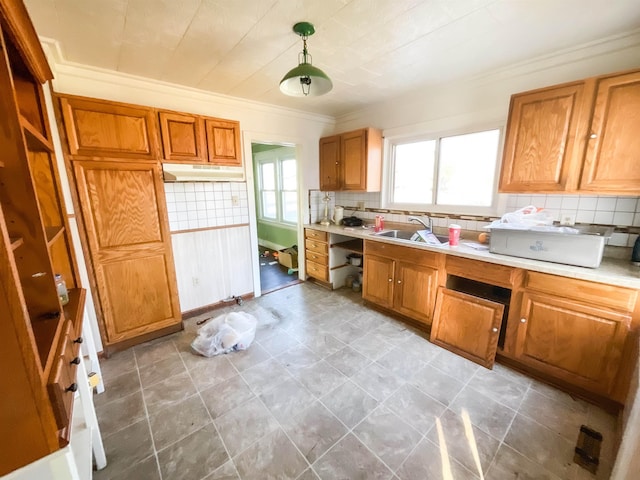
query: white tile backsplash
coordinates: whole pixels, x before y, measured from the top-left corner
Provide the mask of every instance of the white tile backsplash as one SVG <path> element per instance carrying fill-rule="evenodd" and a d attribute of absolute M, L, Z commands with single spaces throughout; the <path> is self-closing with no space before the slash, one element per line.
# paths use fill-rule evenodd
<path fill-rule="evenodd" d="M 500 215 L 530 205 L 542 207 L 548 210 L 553 216 L 555 220 L 560 220 L 561 216 L 574 215 L 576 223 L 610 225 L 618 227 L 640 227 L 640 202 L 639 197 L 619 197 L 587 195 L 549 195 L 513 194 L 507 196 L 505 209 Z M 365 202 L 365 208 L 372 209 L 381 208 L 381 193 L 343 192 L 331 192 L 330 217 L 334 205 L 342 205 L 346 207 L 345 215 L 354 214 L 349 208 L 355 208 L 358 202 Z M 322 202 L 323 192 L 311 191 L 311 201 L 312 223 L 319 221 L 322 215 Z M 469 220 L 465 221 L 455 220 L 459 223 L 464 222 L 465 228 L 473 230 L 482 230 L 486 222 Z M 384 214 L 387 221 L 407 222 L 407 216 L 400 214 Z M 635 239 L 635 235 L 626 233 L 627 237 L 617 237 L 616 243 L 632 244 Z M 447 218 L 433 218 L 434 226 L 447 227 L 451 221 Z M 357 217 L 372 221 L 376 214 L 375 212 L 356 212 Z"/>
<path fill-rule="evenodd" d="M 184 183 L 165 183 L 165 191 L 170 231 L 204 228 L 248 223 L 248 194 L 245 182 L 186 182 Z M 233 206 L 232 195 L 237 195 L 240 200 L 239 205 Z"/>

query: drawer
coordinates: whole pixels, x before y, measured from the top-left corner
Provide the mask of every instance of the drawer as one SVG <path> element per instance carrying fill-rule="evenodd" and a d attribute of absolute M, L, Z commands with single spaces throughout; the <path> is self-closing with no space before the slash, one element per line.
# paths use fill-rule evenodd
<path fill-rule="evenodd" d="M 512 288 L 514 268 L 481 261 L 473 260 L 457 257 L 447 256 L 446 263 L 446 273 L 460 277 L 472 279 L 481 282 L 508 288 Z"/>
<path fill-rule="evenodd" d="M 306 260 L 312 261 L 313 262 L 317 264 L 327 266 L 328 264 L 328 256 L 323 254 L 317 253 L 311 250 L 307 250 L 305 254 L 306 254 Z"/>
<path fill-rule="evenodd" d="M 306 271 L 307 275 L 320 280 L 327 282 L 329 281 L 329 270 L 328 266 L 318 264 L 312 261 L 306 260 Z"/>
<path fill-rule="evenodd" d="M 305 246 L 306 250 L 307 250 L 325 255 L 328 255 L 328 243 L 308 238 L 305 241 Z"/>
<path fill-rule="evenodd" d="M 547 274 L 536 272 L 528 272 L 525 285 L 528 290 L 534 290 L 581 301 L 603 306 L 606 306 L 627 312 L 632 312 L 635 306 L 637 297 L 637 291 L 631 289 L 581 280 Z"/>
<path fill-rule="evenodd" d="M 366 240 L 364 243 L 364 255 L 371 254 L 387 257 L 396 260 L 408 262 L 419 265 L 435 268 L 439 268 L 439 262 L 443 254 L 435 252 L 427 251 L 416 248 L 393 245 L 383 242 Z"/>
<path fill-rule="evenodd" d="M 329 241 L 328 240 L 328 234 L 327 232 L 310 229 L 305 229 L 305 237 L 311 239 L 313 239 L 325 242 Z"/>
<path fill-rule="evenodd" d="M 75 335 L 75 330 L 73 327 L 72 322 L 68 320 L 64 325 L 60 341 L 60 346 L 57 357 L 52 369 L 50 380 L 47 386 L 58 428 L 63 429 L 69 425 L 74 394 L 77 389 L 76 377 L 77 373 L 77 365 L 81 362 L 80 351 L 80 343 Z"/>

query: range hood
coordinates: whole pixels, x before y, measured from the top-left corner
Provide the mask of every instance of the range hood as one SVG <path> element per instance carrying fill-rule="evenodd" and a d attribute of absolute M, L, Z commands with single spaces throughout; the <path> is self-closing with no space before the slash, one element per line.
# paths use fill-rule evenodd
<path fill-rule="evenodd" d="M 191 164 L 193 165 L 181 164 L 175 164 L 163 163 L 163 174 L 165 182 L 191 182 L 214 181 L 234 181 L 241 182 L 245 180 L 244 169 L 242 166 L 229 166 L 207 165 Z"/>

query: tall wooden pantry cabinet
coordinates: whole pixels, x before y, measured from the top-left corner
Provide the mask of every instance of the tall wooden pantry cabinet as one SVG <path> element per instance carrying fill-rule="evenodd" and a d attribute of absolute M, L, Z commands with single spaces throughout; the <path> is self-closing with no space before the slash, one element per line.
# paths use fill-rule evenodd
<path fill-rule="evenodd" d="M 0 0 L 0 373 L 0 477 L 58 450 L 68 444 L 75 392 L 78 388 L 76 381 L 85 290 L 81 288 L 73 254 L 68 222 L 65 212 L 43 96 L 42 84 L 51 79 L 52 75 L 26 10 L 21 2 Z M 54 278 L 55 273 L 62 274 L 69 289 L 69 301 L 63 305 Z"/>

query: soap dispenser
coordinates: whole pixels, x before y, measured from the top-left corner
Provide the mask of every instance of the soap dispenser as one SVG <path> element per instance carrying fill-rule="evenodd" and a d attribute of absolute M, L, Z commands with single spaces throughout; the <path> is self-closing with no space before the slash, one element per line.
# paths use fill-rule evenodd
<path fill-rule="evenodd" d="M 636 239 L 633 249 L 632 253 L 631 262 L 635 265 L 640 266 L 640 234 Z"/>

